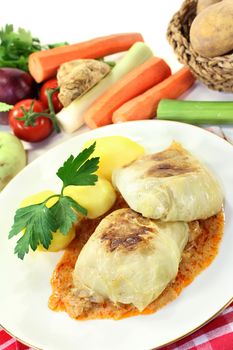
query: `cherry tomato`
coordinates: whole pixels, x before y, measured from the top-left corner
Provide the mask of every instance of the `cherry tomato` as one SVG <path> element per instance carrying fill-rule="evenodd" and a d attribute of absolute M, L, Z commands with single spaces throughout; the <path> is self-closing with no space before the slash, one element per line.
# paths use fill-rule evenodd
<path fill-rule="evenodd" d="M 23 121 L 15 119 L 17 118 L 24 117 L 24 114 L 21 108 L 22 107 L 28 112 L 32 106 L 32 102 L 34 103 L 33 107 L 32 112 L 41 113 L 45 110 L 43 104 L 39 101 L 31 99 L 27 99 L 21 101 L 17 103 L 14 107 L 9 113 L 9 123 L 15 135 L 21 139 L 30 142 L 37 142 L 42 140 L 46 138 L 50 135 L 53 130 L 53 125 L 50 119 L 46 118 L 47 117 L 40 116 L 36 119 L 33 126 L 25 126 Z"/>
<path fill-rule="evenodd" d="M 48 107 L 48 100 L 46 92 L 46 89 L 53 89 L 58 88 L 57 78 L 54 78 L 50 80 L 49 80 L 43 84 L 41 89 L 40 92 L 40 100 L 43 104 L 46 110 Z M 59 92 L 57 91 L 55 92 L 54 93 L 52 99 L 53 106 L 56 113 L 60 111 L 63 107 L 58 97 Z"/>

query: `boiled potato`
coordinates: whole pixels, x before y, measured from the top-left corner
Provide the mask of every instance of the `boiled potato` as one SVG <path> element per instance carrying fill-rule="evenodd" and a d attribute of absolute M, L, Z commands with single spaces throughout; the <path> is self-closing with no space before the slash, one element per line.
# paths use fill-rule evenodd
<path fill-rule="evenodd" d="M 31 195 L 27 197 L 21 202 L 20 207 L 24 207 L 35 204 L 38 204 L 42 202 L 47 198 L 55 194 L 53 191 L 49 190 L 47 190 Z M 57 201 L 57 198 L 53 197 L 55 198 L 50 199 L 46 204 L 47 207 L 49 208 L 54 205 Z"/>
<path fill-rule="evenodd" d="M 130 163 L 145 153 L 145 151 L 143 147 L 137 143 L 125 137 L 121 136 L 109 136 L 87 141 L 84 146 L 89 147 L 96 140 L 96 148 L 94 152 L 91 157 L 100 157 L 99 170 L 98 168 L 97 174 L 102 176 L 111 182 L 112 173 L 115 168 L 118 168 Z"/>
<path fill-rule="evenodd" d="M 210 6 L 200 12 L 194 20 L 191 26 L 190 33 L 190 40 L 193 48 L 196 52 L 205 57 L 214 57 L 223 55 L 233 50 L 233 1 L 231 0 L 224 0 L 220 2 Z"/>
<path fill-rule="evenodd" d="M 64 191 L 64 195 L 70 196 L 72 198 L 76 201 L 81 205 L 86 208 L 88 212 L 87 217 L 91 219 L 97 218 L 107 212 L 111 208 L 114 203 L 116 199 L 116 195 L 115 191 L 113 187 L 109 181 L 103 178 L 99 177 L 97 183 L 93 186 L 70 186 L 66 187 Z"/>
<path fill-rule="evenodd" d="M 210 6 L 223 0 L 198 0 L 197 7 L 197 14 L 198 14 L 202 11 L 209 6 Z"/>
<path fill-rule="evenodd" d="M 75 238 L 75 227 L 73 226 L 70 230 L 67 235 L 63 235 L 59 230 L 53 233 L 53 238 L 49 247 L 47 251 L 42 245 L 39 245 L 37 249 L 41 251 L 45 251 L 54 252 L 61 250 L 68 246 L 71 241 Z M 20 206 L 23 207 L 35 204 L 38 204 L 42 202 L 47 198 L 55 193 L 49 190 L 47 191 L 40 192 L 38 193 L 30 196 L 23 200 Z M 57 202 L 57 198 L 53 198 L 47 202 L 46 205 L 48 208 L 55 204 Z"/>

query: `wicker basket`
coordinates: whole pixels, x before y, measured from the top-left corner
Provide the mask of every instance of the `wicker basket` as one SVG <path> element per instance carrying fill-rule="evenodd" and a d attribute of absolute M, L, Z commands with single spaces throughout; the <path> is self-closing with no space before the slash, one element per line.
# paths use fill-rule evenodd
<path fill-rule="evenodd" d="M 189 33 L 191 24 L 196 15 L 196 10 L 197 0 L 185 0 L 181 8 L 173 17 L 169 25 L 167 32 L 167 37 L 169 42 L 177 55 L 180 62 L 190 68 L 190 69 L 197 78 L 210 88 L 215 90 L 229 92 L 233 92 L 233 54 L 211 58 L 206 58 L 201 56 L 194 51 L 189 40 Z"/>

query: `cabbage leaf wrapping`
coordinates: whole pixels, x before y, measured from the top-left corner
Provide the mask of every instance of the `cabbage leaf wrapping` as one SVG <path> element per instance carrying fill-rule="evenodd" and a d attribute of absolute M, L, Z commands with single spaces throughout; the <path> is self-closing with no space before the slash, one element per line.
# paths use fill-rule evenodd
<path fill-rule="evenodd" d="M 170 147 L 161 152 L 144 156 L 125 167 L 115 170 L 113 174 L 113 182 L 128 204 L 130 208 L 142 214 L 143 216 L 164 221 L 185 221 L 187 222 L 200 219 L 205 219 L 218 213 L 221 209 L 223 202 L 223 196 L 222 191 L 217 181 L 208 169 L 178 143 L 173 142 Z"/>
<path fill-rule="evenodd" d="M 165 223 L 145 218 L 129 209 L 119 209 L 110 214 L 102 220 L 83 248 L 77 260 L 73 276 L 75 286 L 79 289 L 88 290 L 91 295 L 98 295 L 115 303 L 132 304 L 141 311 L 161 294 L 168 284 L 171 281 L 176 277 L 183 250 L 187 243 L 189 235 L 189 228 L 188 224 L 183 222 Z"/>

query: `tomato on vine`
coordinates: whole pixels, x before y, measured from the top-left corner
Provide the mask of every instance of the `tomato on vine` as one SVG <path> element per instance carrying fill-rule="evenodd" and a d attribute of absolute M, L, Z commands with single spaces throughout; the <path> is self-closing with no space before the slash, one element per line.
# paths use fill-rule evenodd
<path fill-rule="evenodd" d="M 36 142 L 41 141 L 48 137 L 52 132 L 55 128 L 56 132 L 60 132 L 60 129 L 58 125 L 52 100 L 53 94 L 57 91 L 50 88 L 47 92 L 48 100 L 48 104 L 49 110 L 45 108 L 42 102 L 34 99 L 29 99 L 23 100 L 19 102 L 10 110 L 9 115 L 9 123 L 15 135 L 21 139 L 30 142 Z"/>
<path fill-rule="evenodd" d="M 40 100 L 43 104 L 46 110 L 47 107 L 48 109 L 48 99 L 47 90 L 50 89 L 55 89 L 55 90 L 52 97 L 52 101 L 54 109 L 56 113 L 60 111 L 63 107 L 63 106 L 58 97 L 59 92 L 58 90 L 58 86 L 57 79 L 55 78 L 49 80 L 43 84 L 40 90 L 39 97 Z"/>

